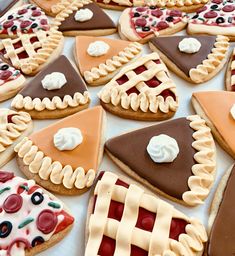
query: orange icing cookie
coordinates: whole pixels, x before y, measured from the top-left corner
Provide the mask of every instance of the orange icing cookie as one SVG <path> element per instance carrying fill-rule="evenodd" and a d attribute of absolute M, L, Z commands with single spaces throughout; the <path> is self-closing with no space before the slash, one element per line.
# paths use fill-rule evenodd
<path fill-rule="evenodd" d="M 34 3 L 44 10 L 47 14 L 51 14 L 55 15 L 56 13 L 56 12 L 53 14 L 53 7 L 54 7 L 60 4 L 62 5 L 62 1 L 60 0 L 30 0 L 30 2 Z"/>

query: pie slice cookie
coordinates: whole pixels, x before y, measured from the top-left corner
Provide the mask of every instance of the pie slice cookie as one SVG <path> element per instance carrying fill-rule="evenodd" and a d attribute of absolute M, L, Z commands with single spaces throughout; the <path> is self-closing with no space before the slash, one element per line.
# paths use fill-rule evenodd
<path fill-rule="evenodd" d="M 157 52 L 168 67 L 174 72 L 182 78 L 192 83 L 202 83 L 207 81 L 213 78 L 223 67 L 226 61 L 229 48 L 228 38 L 223 36 L 201 36 L 182 36 L 160 37 L 156 37 L 151 39 L 149 43 L 151 49 Z"/>
<path fill-rule="evenodd" d="M 105 172 L 100 175 L 89 204 L 87 222 L 87 241 L 86 245 L 85 256 L 98 255 L 102 256 L 125 255 L 139 256 L 156 255 L 182 255 L 201 256 L 203 253 L 204 245 L 207 240 L 207 235 L 204 226 L 195 218 L 188 217 L 168 203 L 150 194 L 148 194 L 139 186 L 133 183 L 129 185 L 126 177 L 120 178 L 114 174 L 109 172 Z"/>
<path fill-rule="evenodd" d="M 17 70 L 9 65 L 9 64 L 5 62 L 0 59 L 0 102 L 8 99 L 11 98 L 17 94 L 19 90 L 21 90 L 25 82 L 25 78 L 24 77 L 20 72 L 21 71 Z"/>
<path fill-rule="evenodd" d="M 29 178 L 34 180 L 39 184 L 49 190 L 61 194 L 71 195 L 83 193 L 92 185 L 96 175 L 97 170 L 102 159 L 105 129 L 105 111 L 99 106 L 75 114 L 49 126 L 25 138 L 15 147 L 15 151 L 18 153 L 17 158 L 18 164 L 23 173 Z"/>
<path fill-rule="evenodd" d="M 168 119 L 174 115 L 178 107 L 178 97 L 176 91 L 176 86 L 169 76 L 168 70 L 156 52 L 139 58 L 134 62 L 124 67 L 99 93 L 100 102 L 105 109 L 114 114 L 124 118 L 128 118 L 136 120 L 141 120 L 152 121 Z"/>
<path fill-rule="evenodd" d="M 50 28 L 49 22 L 47 17 L 43 11 L 38 7 L 34 5 L 28 4 L 27 4 L 11 10 L 7 12 L 4 16 L 0 18 L 0 38 L 15 38 L 22 34 L 30 34 L 34 33 L 38 31 L 48 31 Z"/>
<path fill-rule="evenodd" d="M 213 0 L 198 10 L 196 14 L 190 20 L 186 31 L 190 34 L 200 34 L 221 35 L 228 36 L 233 42 L 235 39 L 235 2 L 232 0 L 226 1 L 228 0 Z"/>
<path fill-rule="evenodd" d="M 155 35 L 159 36 L 164 35 L 168 35 L 176 33 L 182 30 L 186 27 L 187 23 L 188 17 L 185 13 L 178 10 L 172 10 L 164 8 L 156 8 L 147 6 L 145 7 L 134 7 L 125 9 L 121 15 L 119 21 L 118 31 L 121 38 L 132 41 L 137 41 L 141 43 L 145 43 L 151 38 Z"/>
<path fill-rule="evenodd" d="M 205 125 L 205 121 L 195 114 L 186 118 L 181 118 L 166 122 L 127 133 L 111 139 L 106 142 L 105 147 L 108 156 L 126 173 L 144 184 L 154 191 L 163 195 L 170 199 L 189 206 L 195 206 L 203 203 L 209 193 L 213 183 L 216 170 L 215 147 L 212 135 L 209 128 Z"/>
<path fill-rule="evenodd" d="M 235 48 L 233 48 L 229 61 L 227 67 L 225 78 L 225 86 L 227 91 L 235 91 Z"/>
<path fill-rule="evenodd" d="M 21 0 L 3 0 L 5 1 L 0 1 L 0 18 L 10 9 L 13 7 L 15 7 L 15 8 L 21 5 L 23 1 Z"/>
<path fill-rule="evenodd" d="M 18 112 L 5 108 L 0 108 L 0 168 L 12 159 L 14 155 L 14 149 L 15 145 L 19 143 L 24 137 L 29 135 L 31 132 L 33 128 L 33 124 L 31 118 L 29 114 L 24 112 Z"/>
<path fill-rule="evenodd" d="M 34 75 L 40 71 L 44 67 L 56 58 L 60 53 L 62 51 L 64 40 L 62 33 L 52 28 L 51 30 L 46 32 L 41 30 L 33 34 L 21 34 L 18 38 L 14 39 L 7 38 L 2 40 L 0 43 L 0 55 L 7 60 L 17 69 L 21 70 L 24 74 L 29 75 Z"/>
<path fill-rule="evenodd" d="M 79 73 L 75 69 L 68 59 L 63 55 L 62 55 L 51 63 L 31 80 L 28 83 L 13 100 L 11 106 L 16 109 L 28 112 L 32 118 L 37 119 L 59 118 L 67 116 L 75 113 L 88 107 L 89 106 L 90 98 L 85 84 Z"/>
<path fill-rule="evenodd" d="M 104 84 L 110 81 L 117 72 L 126 64 L 137 57 L 141 53 L 142 49 L 141 45 L 139 43 L 135 42 L 132 43 L 127 41 L 100 37 L 78 36 L 75 43 L 75 50 L 74 54 L 77 65 L 80 71 L 87 83 L 91 86 L 95 86 Z"/>
<path fill-rule="evenodd" d="M 58 199 L 39 186 L 32 180 L 27 180 L 16 176 L 10 172 L 0 171 L 0 201 L 1 209 L 0 232 L 0 255 L 35 255 L 40 252 L 47 249 L 62 240 L 72 227 L 74 220 L 65 205 Z"/>
<path fill-rule="evenodd" d="M 235 106 L 234 108 L 235 100 L 235 95 L 233 92 L 219 91 L 206 91 L 204 92 L 197 92 L 193 93 L 192 98 L 192 103 L 196 113 L 203 117 L 206 121 L 208 125 L 211 129 L 213 134 L 222 148 L 235 159 L 235 128 L 234 130 L 235 124 Z"/>

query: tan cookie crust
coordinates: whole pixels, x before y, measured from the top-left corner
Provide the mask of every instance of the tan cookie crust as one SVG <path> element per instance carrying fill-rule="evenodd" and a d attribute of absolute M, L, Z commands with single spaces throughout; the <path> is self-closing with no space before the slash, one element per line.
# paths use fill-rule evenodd
<path fill-rule="evenodd" d="M 114 34 L 117 30 L 116 28 L 111 28 L 113 29 L 109 28 L 111 29 L 104 29 L 100 30 L 102 29 L 96 30 L 82 30 L 68 31 L 64 31 L 62 32 L 64 36 L 66 36 L 73 37 L 82 35 L 87 36 L 102 36 Z"/>

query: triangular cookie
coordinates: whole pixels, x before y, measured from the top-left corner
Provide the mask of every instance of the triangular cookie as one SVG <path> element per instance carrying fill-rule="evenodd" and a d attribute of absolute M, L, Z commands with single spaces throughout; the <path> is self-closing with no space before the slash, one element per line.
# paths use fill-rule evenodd
<path fill-rule="evenodd" d="M 25 173 L 27 177 L 36 179 L 39 184 L 53 191 L 64 194 L 71 194 L 80 193 L 92 185 L 103 154 L 103 137 L 105 128 L 103 123 L 105 118 L 105 113 L 102 108 L 99 106 L 75 114 L 49 126 L 33 134 L 20 143 L 15 149 L 18 153 L 18 158 L 21 169 Z M 81 144 L 72 149 L 64 150 L 59 150 L 57 145 L 54 141 L 54 136 L 62 128 L 79 128 L 83 139 Z M 69 131 L 58 136 L 60 137 L 59 143 L 63 145 L 67 143 L 73 143 L 81 138 L 72 133 Z M 30 151 L 31 152 L 29 158 L 24 156 Z M 37 149 L 37 154 L 33 149 L 33 148 Z M 43 157 L 36 157 L 42 154 Z M 36 160 L 37 164 L 33 165 Z"/>
<path fill-rule="evenodd" d="M 81 73 L 89 84 L 90 85 L 96 85 L 103 84 L 107 82 L 116 74 L 119 69 L 127 63 L 134 58 L 140 53 L 142 48 L 140 44 L 136 43 L 132 43 L 124 40 L 120 40 L 101 37 L 83 36 L 77 36 L 75 44 L 75 57 L 76 61 Z M 91 44 L 97 43 L 98 42 L 102 42 L 106 44 L 109 48 L 107 52 L 99 56 L 94 56 L 90 54 L 88 49 Z"/>
<path fill-rule="evenodd" d="M 106 142 L 105 148 L 108 154 L 115 163 L 125 172 L 147 185 L 156 192 L 159 192 L 167 197 L 185 204 L 194 205 L 201 204 L 208 194 L 213 182 L 215 170 L 215 148 L 212 136 L 209 128 L 205 125 L 203 120 L 198 116 L 191 116 L 187 118 L 182 118 L 134 131 L 111 139 Z M 169 136 L 164 142 L 164 146 L 156 144 L 150 144 L 150 140 L 154 138 L 160 143 L 161 136 Z M 207 149 L 198 147 L 199 144 L 206 139 L 208 140 Z M 179 151 L 178 155 L 176 149 L 171 143 L 172 138 L 176 141 Z M 196 177 L 205 181 L 204 185 L 198 181 L 193 184 L 191 183 Z M 198 151 L 205 157 L 203 160 L 197 156 Z M 195 133 L 202 133 L 195 139 Z M 205 171 L 207 172 L 207 178 L 203 178 Z M 174 160 L 168 158 L 174 155 Z M 210 173 L 205 169 L 209 167 Z M 197 127 L 195 123 L 201 123 Z M 198 195 L 198 191 L 204 192 Z"/>
<path fill-rule="evenodd" d="M 206 91 L 204 92 L 197 92 L 193 93 L 192 98 L 192 103 L 196 112 L 200 115 L 206 120 L 219 144 L 235 159 L 235 131 L 234 126 L 235 128 L 234 110 L 232 110 L 233 116 L 230 111 L 235 103 L 235 95 L 233 92 L 219 91 Z"/>
<path fill-rule="evenodd" d="M 39 186 L 32 180 L 27 180 L 16 176 L 10 172 L 0 171 L 0 193 L 1 215 L 1 220 L 0 224 L 1 230 L 0 248 L 1 255 L 34 255 L 52 246 L 56 243 L 63 239 L 70 230 L 74 222 L 74 219 L 64 204 L 54 196 Z"/>
<path fill-rule="evenodd" d="M 81 76 L 75 69 L 65 55 L 61 55 L 38 74 L 23 88 L 15 98 L 12 103 L 12 107 L 17 109 L 21 109 L 30 113 L 33 118 L 40 119 L 40 117 L 45 118 L 55 118 L 65 116 L 79 111 L 89 106 L 89 101 L 87 89 L 85 84 Z M 63 87 L 59 89 L 51 90 L 45 89 L 42 85 L 42 80 L 48 75 L 52 74 L 54 72 L 58 72 L 64 75 L 67 81 Z M 36 98 L 38 102 L 33 107 L 33 109 L 31 105 L 29 108 L 29 100 L 33 104 Z M 63 109 L 58 101 L 65 104 Z M 41 108 L 36 107 L 40 104 L 45 106 Z M 69 103 L 67 98 L 71 98 L 71 101 Z M 65 102 L 68 102 L 66 106 Z M 53 109 L 53 103 L 55 106 Z M 55 113 L 54 110 L 58 110 Z"/>

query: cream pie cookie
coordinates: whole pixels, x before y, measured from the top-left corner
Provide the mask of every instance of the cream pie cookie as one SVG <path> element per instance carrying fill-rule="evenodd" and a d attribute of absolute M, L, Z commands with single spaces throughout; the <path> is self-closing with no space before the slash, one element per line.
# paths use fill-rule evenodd
<path fill-rule="evenodd" d="M 4 16 L 0 18 L 0 38 L 15 38 L 22 34 L 30 34 L 34 33 L 38 31 L 48 31 L 50 28 L 49 22 L 47 17 L 43 11 L 38 7 L 34 5 L 28 4 L 27 4 L 11 10 L 7 12 Z"/>
<path fill-rule="evenodd" d="M 192 98 L 192 104 L 197 114 L 198 114 L 205 119 L 208 125 L 211 129 L 214 136 L 222 148 L 235 159 L 235 128 L 234 130 L 235 124 L 235 95 L 233 92 L 219 91 L 205 91 L 203 92 L 197 92 L 193 93 Z"/>
<path fill-rule="evenodd" d="M 21 71 L 17 70 L 9 65 L 9 64 L 0 59 L 0 102 L 1 102 L 10 98 L 11 98 L 17 94 L 22 88 L 26 81 L 24 77 L 20 72 Z"/>
<path fill-rule="evenodd" d="M 67 116 L 75 113 L 88 107 L 90 102 L 90 97 L 83 79 L 70 62 L 64 55 L 62 55 L 51 63 L 31 80 L 27 84 L 12 101 L 11 106 L 16 109 L 28 112 L 32 118 L 37 119 L 59 118 Z"/>
<path fill-rule="evenodd" d="M 164 35 L 168 35 L 176 33 L 182 30 L 186 27 L 187 23 L 188 17 L 185 13 L 178 10 L 172 10 L 164 8 L 155 8 L 147 6 L 145 7 L 134 7 L 125 9 L 121 15 L 119 20 L 118 31 L 121 38 L 132 41 L 137 41 L 141 43 L 145 43 L 151 38 L 155 35 L 159 36 Z"/>
<path fill-rule="evenodd" d="M 33 128 L 33 124 L 31 118 L 29 114 L 24 112 L 18 112 L 5 108 L 0 108 L 0 167 L 4 165 L 12 159 L 14 155 L 14 149 L 15 145 L 19 143 L 24 137 L 29 135 L 31 132 Z"/>
<path fill-rule="evenodd" d="M 0 1 L 0 18 L 9 10 L 14 7 L 15 8 L 20 7 L 18 6 L 22 5 L 23 1 L 21 0 L 3 0 L 5 1 Z"/>
<path fill-rule="evenodd" d="M 206 5 L 199 9 L 195 15 L 190 19 L 188 24 L 187 31 L 190 34 L 202 34 L 217 35 L 221 35 L 228 36 L 233 42 L 235 39 L 235 0 L 212 0 Z"/>
<path fill-rule="evenodd" d="M 225 86 L 227 91 L 235 91 L 235 48 L 232 49 L 234 50 L 232 50 L 230 58 L 228 63 L 227 66 L 225 77 Z"/>
<path fill-rule="evenodd" d="M 174 72 L 179 76 L 189 82 L 194 83 L 202 83 L 207 81 L 213 78 L 223 67 L 227 59 L 228 52 L 229 48 L 228 38 L 223 36 L 206 36 L 200 35 L 198 36 L 182 36 L 160 37 L 156 37 L 151 39 L 149 43 L 151 49 L 157 52 L 166 65 Z"/>
<path fill-rule="evenodd" d="M 154 191 L 163 195 L 170 199 L 189 206 L 195 206 L 203 203 L 209 193 L 214 181 L 216 169 L 216 151 L 214 142 L 209 127 L 206 126 L 205 121 L 195 114 L 186 118 L 181 118 L 160 124 L 144 128 L 112 138 L 106 142 L 105 149 L 108 155 L 122 170 Z M 207 141 L 206 145 L 203 141 Z"/>
<path fill-rule="evenodd" d="M 74 54 L 77 65 L 86 82 L 91 86 L 95 86 L 104 84 L 110 81 L 113 77 L 123 66 L 131 61 L 141 54 L 142 48 L 140 44 L 136 42 L 130 42 L 122 40 L 112 39 L 101 37 L 77 36 L 75 43 L 75 50 Z"/>
<path fill-rule="evenodd" d="M 105 111 L 99 106 L 86 110 L 82 111 L 53 124 L 23 139 L 15 148 L 17 155 L 17 161 L 21 170 L 28 178 L 33 179 L 39 184 L 49 190 L 57 193 L 69 195 L 80 194 L 86 191 L 92 185 L 96 175 L 97 170 L 102 159 L 105 129 Z"/>
<path fill-rule="evenodd" d="M 196 218 L 188 217 L 170 204 L 151 194 L 146 193 L 142 187 L 131 182 L 125 177 L 120 178 L 112 172 L 105 172 L 100 174 L 98 181 L 90 199 L 87 220 L 87 234 L 85 256 L 96 255 L 104 256 L 125 255 L 139 256 L 156 255 L 181 255 L 202 256 L 207 239 L 207 234 L 203 225 Z"/>
<path fill-rule="evenodd" d="M 178 107 L 178 96 L 176 92 L 176 86 L 170 77 L 167 69 L 157 53 L 153 53 L 139 58 L 133 62 L 121 69 L 119 73 L 107 84 L 102 89 L 98 94 L 100 99 L 101 105 L 108 111 L 121 117 L 137 120 L 156 121 L 171 118 L 175 113 Z"/>
<path fill-rule="evenodd" d="M 32 180 L 28 180 L 15 176 L 13 173 L 0 170 L 0 202 L 1 208 L 0 231 L 0 254 L 9 256 L 20 255 L 34 255 L 42 251 L 47 249 L 62 240 L 72 227 L 74 219 L 67 208 L 61 201 L 38 185 Z"/>

